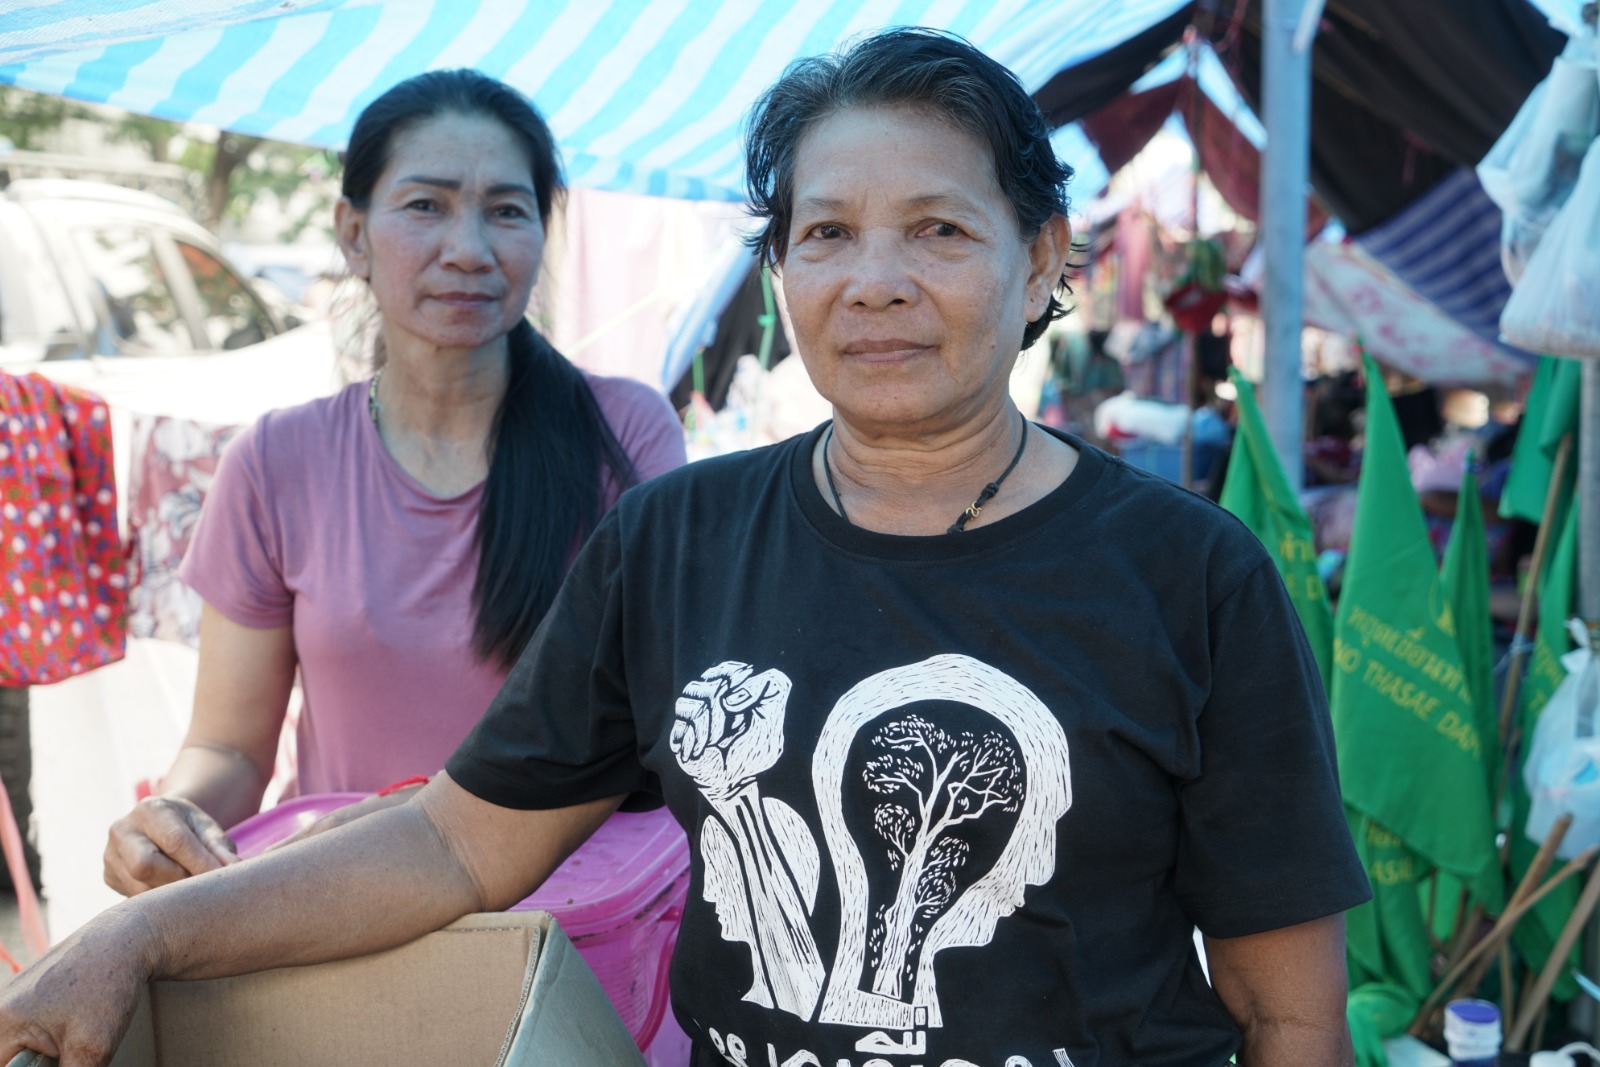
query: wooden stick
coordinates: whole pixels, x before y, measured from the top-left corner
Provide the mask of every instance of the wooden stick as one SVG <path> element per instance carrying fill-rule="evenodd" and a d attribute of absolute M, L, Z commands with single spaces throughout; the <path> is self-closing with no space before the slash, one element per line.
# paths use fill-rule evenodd
<path fill-rule="evenodd" d="M 1509 1051 L 1520 1051 L 1536 1017 L 1541 1003 L 1547 999 L 1567 960 L 1568 955 L 1600 899 L 1600 866 L 1591 874 L 1577 905 L 1562 930 L 1536 982 L 1525 989 L 1520 1010 L 1504 1047 Z"/>
<path fill-rule="evenodd" d="M 1469 949 L 1485 915 L 1485 911 L 1481 904 L 1474 902 L 1468 908 L 1468 895 L 1464 886 L 1458 897 L 1456 915 L 1453 931 L 1445 955 L 1446 970 L 1453 968 L 1459 963 Z"/>
<path fill-rule="evenodd" d="M 1557 819 L 1507 904 L 1507 910 L 1530 893 L 1544 878 L 1555 858 L 1555 854 L 1573 821 L 1568 813 Z M 1485 977 L 1493 961 L 1492 956 L 1485 954 L 1477 964 L 1466 972 L 1466 979 L 1459 984 L 1467 993 L 1475 990 Z M 1502 1018 L 1509 1020 L 1512 1015 L 1506 1015 Z"/>
<path fill-rule="evenodd" d="M 1569 811 L 1557 817 L 1539 845 L 1539 852 L 1533 854 L 1533 860 L 1523 874 L 1507 904 L 1514 904 L 1533 891 L 1533 886 L 1539 885 L 1555 860 L 1555 852 L 1566 838 L 1566 832 L 1573 824 L 1573 813 Z M 1501 1017 L 1502 1024 L 1508 1032 L 1517 1019 L 1514 999 L 1507 997 L 1506 1012 Z M 1509 842 L 1511 833 L 1517 832 L 1517 827 L 1512 827 L 1506 837 Z"/>
<path fill-rule="evenodd" d="M 1519 650 L 1520 644 L 1531 637 L 1532 607 L 1537 598 L 1538 586 L 1559 500 L 1562 483 L 1572 447 L 1573 435 L 1569 432 L 1562 437 L 1554 460 L 1541 521 L 1538 529 L 1521 601 L 1499 716 L 1499 735 L 1503 750 L 1509 735 L 1511 719 L 1516 706 L 1521 677 L 1522 656 Z"/>
<path fill-rule="evenodd" d="M 1467 971 L 1482 958 L 1498 948 L 1510 935 L 1516 923 L 1528 911 L 1563 882 L 1585 866 L 1600 852 L 1600 846 L 1591 846 L 1541 885 L 1539 883 L 1571 821 L 1563 819 L 1556 822 L 1507 907 L 1487 935 L 1463 954 L 1462 958 L 1450 967 L 1420 1008 L 1407 1032 L 1421 1038 L 1428 1027 L 1430 1017 Z"/>
<path fill-rule="evenodd" d="M 1502 1019 L 1511 1018 L 1516 1005 L 1511 947 L 1509 940 L 1502 944 L 1499 953 L 1501 992 L 1500 998 Z"/>
<path fill-rule="evenodd" d="M 1448 972 L 1425 1001 L 1407 1032 L 1419 1037 L 1425 1032 L 1427 1019 L 1443 1002 L 1448 993 L 1453 990 L 1466 970 L 1494 951 L 1509 937 L 1517 922 L 1559 885 L 1588 865 L 1600 851 L 1600 846 L 1593 846 L 1565 866 L 1536 891 L 1513 908 L 1508 908 L 1485 938 L 1472 948 L 1455 968 Z"/>

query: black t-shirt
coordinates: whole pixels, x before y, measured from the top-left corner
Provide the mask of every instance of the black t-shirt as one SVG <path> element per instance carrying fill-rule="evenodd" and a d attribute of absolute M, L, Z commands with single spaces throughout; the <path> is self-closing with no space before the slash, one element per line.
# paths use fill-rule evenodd
<path fill-rule="evenodd" d="M 1238 1032 L 1202 975 L 1191 931 L 1230 938 L 1340 912 L 1368 895 L 1340 806 L 1329 719 L 1316 667 L 1277 573 L 1255 537 L 1214 505 L 1071 438 L 1080 462 L 1062 487 L 1018 514 L 962 533 L 920 538 L 878 534 L 852 526 L 825 505 L 810 472 L 819 430 L 773 447 L 693 464 L 629 492 L 597 529 L 519 665 L 447 770 L 464 788 L 497 805 L 534 809 L 641 791 L 661 795 L 692 838 L 693 878 L 671 974 L 674 1010 L 696 1043 L 746 1067 L 1219 1067 L 1237 1046 Z"/>

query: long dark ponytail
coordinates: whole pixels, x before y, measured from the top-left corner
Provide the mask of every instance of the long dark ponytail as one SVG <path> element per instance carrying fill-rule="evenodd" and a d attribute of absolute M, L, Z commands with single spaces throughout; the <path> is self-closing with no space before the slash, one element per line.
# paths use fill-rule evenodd
<path fill-rule="evenodd" d="M 481 658 L 510 667 L 549 608 L 572 550 L 592 531 L 600 516 L 602 470 L 607 468 L 620 488 L 636 482 L 636 471 L 605 420 L 585 377 L 524 319 L 508 335 L 508 383 L 489 434 L 489 464 L 477 527 L 478 566 L 472 592 L 475 615 L 472 645 Z M 530 103 L 510 86 L 472 70 L 431 71 L 400 83 L 373 101 L 359 116 L 346 151 L 342 194 L 363 211 L 388 160 L 395 135 L 440 114 L 482 115 L 499 121 L 526 150 L 542 225 L 547 229 L 554 205 L 564 192 L 553 135 Z"/>
<path fill-rule="evenodd" d="M 548 609 L 563 576 L 568 555 L 591 533 L 600 516 L 600 474 L 602 462 L 622 488 L 637 480 L 634 468 L 606 421 L 583 375 L 524 319 L 508 336 L 510 377 L 492 431 L 492 453 L 476 534 L 480 560 L 472 592 L 475 610 L 474 645 L 479 655 L 510 667 Z"/>

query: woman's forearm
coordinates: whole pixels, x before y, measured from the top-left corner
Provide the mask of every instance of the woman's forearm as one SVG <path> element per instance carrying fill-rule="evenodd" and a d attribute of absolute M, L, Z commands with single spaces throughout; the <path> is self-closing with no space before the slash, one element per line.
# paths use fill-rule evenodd
<path fill-rule="evenodd" d="M 148 892 L 122 906 L 140 909 L 139 918 L 153 940 L 148 956 L 155 978 L 207 978 L 357 956 L 402 944 L 484 906 L 474 881 L 419 805 L 409 803 L 250 861 Z"/>
<path fill-rule="evenodd" d="M 185 743 L 155 792 L 158 796 L 175 797 L 190 801 L 224 827 L 230 827 L 258 812 L 270 775 L 270 767 L 262 768 L 246 754 L 225 745 L 190 741 Z"/>

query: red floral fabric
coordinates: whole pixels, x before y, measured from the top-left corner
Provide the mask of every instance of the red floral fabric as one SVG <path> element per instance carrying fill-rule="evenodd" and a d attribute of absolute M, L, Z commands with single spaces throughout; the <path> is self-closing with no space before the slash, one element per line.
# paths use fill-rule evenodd
<path fill-rule="evenodd" d="M 0 620 L 0 684 L 14 686 L 53 683 L 120 659 L 125 652 L 127 583 L 123 551 L 118 536 L 110 414 L 104 400 L 37 375 L 13 376 L 0 372 Z"/>
<path fill-rule="evenodd" d="M 128 615 L 130 636 L 160 638 L 198 647 L 198 630 L 202 598 L 179 579 L 178 569 L 189 544 L 205 497 L 211 486 L 223 450 L 242 427 L 231 425 L 214 425 L 165 416 L 134 415 L 130 451 L 132 462 L 125 503 L 130 519 L 129 571 L 131 586 Z"/>

